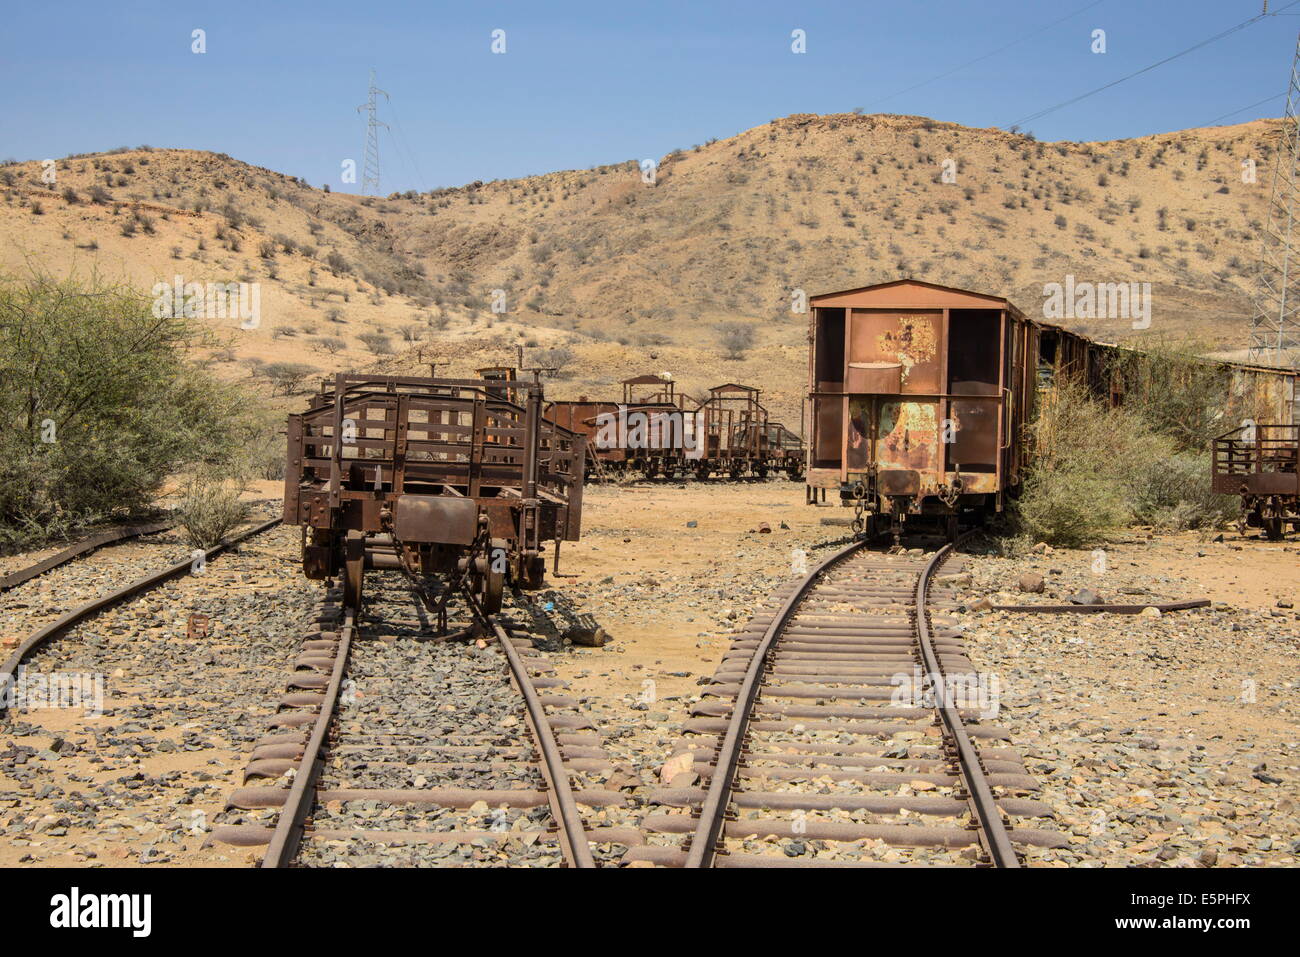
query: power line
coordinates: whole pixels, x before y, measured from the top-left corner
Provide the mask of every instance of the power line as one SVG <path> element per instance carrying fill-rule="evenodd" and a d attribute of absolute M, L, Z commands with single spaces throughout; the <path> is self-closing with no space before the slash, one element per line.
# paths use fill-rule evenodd
<path fill-rule="evenodd" d="M 1008 49 L 1090 9 L 1101 4 L 1107 0 L 1093 0 L 1095 1 L 1012 41 L 990 52 L 963 63 L 945 72 L 871 102 L 870 108 L 949 76 L 977 63 L 990 58 Z"/>
<path fill-rule="evenodd" d="M 395 107 L 390 100 L 390 105 L 399 134 L 401 148 L 405 149 L 418 179 L 422 192 L 427 192 L 427 182 L 420 168 L 417 157 L 410 143 L 409 139 L 405 134 Z"/>
<path fill-rule="evenodd" d="M 1212 126 L 1222 120 L 1258 106 L 1262 105 L 1276 99 L 1280 96 L 1284 96 L 1285 92 L 1279 93 L 1275 93 L 1253 103 L 1220 115 L 1211 120 L 1196 125 L 1204 127 Z"/>
<path fill-rule="evenodd" d="M 1248 355 L 1252 361 L 1273 361 L 1278 366 L 1289 361 L 1293 369 L 1300 358 L 1300 269 L 1295 261 L 1300 250 L 1296 219 L 1297 192 L 1300 188 L 1300 42 L 1299 35 L 1292 63 L 1286 106 L 1275 155 L 1271 197 L 1258 270 Z"/>
<path fill-rule="evenodd" d="M 1239 31 L 1265 18 L 1278 15 L 1283 11 L 1299 4 L 1300 0 L 1293 1 L 1273 13 L 1262 13 L 1194 45 L 1127 75 L 1067 100 L 1017 120 L 1006 127 L 1019 126 L 1024 123 L 1033 121 L 1097 94 L 1150 71 Z"/>

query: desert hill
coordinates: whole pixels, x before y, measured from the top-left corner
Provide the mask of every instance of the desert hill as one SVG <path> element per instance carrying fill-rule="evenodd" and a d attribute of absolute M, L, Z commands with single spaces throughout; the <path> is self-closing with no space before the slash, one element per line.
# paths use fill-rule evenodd
<path fill-rule="evenodd" d="M 1006 295 L 1031 315 L 1041 315 L 1044 283 L 1065 279 L 1152 283 L 1154 335 L 1193 337 L 1206 348 L 1239 349 L 1246 339 L 1251 278 L 1270 183 L 1272 120 L 1099 143 L 1041 143 L 1022 135 L 905 115 L 792 115 L 735 136 L 661 156 L 650 177 L 638 161 L 382 198 L 315 190 L 299 179 L 212 153 L 142 147 L 59 159 L 55 184 L 44 182 L 39 161 L 0 166 L 0 266 L 15 271 L 32 262 L 56 273 L 94 268 L 147 289 L 157 281 L 260 282 L 262 323 L 249 331 L 226 319 L 212 321 L 224 342 L 210 356 L 227 373 L 267 385 L 258 372 L 272 362 L 294 363 L 325 371 L 348 366 L 463 371 L 525 352 L 525 364 L 566 362 L 565 376 L 549 390 L 556 397 L 615 394 L 618 379 L 647 371 L 671 371 L 691 393 L 728 379 L 760 385 L 781 417 L 796 423 L 803 382 L 806 317 L 790 312 L 794 289 L 811 294 L 907 276 Z M 716 326 L 726 320 L 752 325 L 756 343 L 741 360 L 724 359 Z M 1084 320 L 1066 324 L 1102 339 L 1132 338 L 1125 320 Z M 1255 161 L 1255 183 L 1242 181 L 1246 160 Z"/>

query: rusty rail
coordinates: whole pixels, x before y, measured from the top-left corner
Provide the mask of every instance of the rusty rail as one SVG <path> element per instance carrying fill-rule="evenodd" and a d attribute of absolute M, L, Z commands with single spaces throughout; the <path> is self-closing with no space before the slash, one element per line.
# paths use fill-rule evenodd
<path fill-rule="evenodd" d="M 569 867 L 586 868 L 597 867 L 553 730 L 524 662 L 508 632 L 494 616 L 485 613 L 471 592 L 461 592 L 475 618 L 493 633 L 506 658 L 513 681 L 525 702 L 526 720 L 540 756 L 539 767 L 547 786 L 546 797 L 557 827 L 561 853 Z M 319 708 L 300 758 L 296 762 L 298 770 L 286 794 L 260 866 L 264 868 L 286 868 L 293 864 L 306 833 L 306 825 L 313 808 L 331 724 L 335 715 L 354 638 L 357 634 L 357 608 L 345 608 L 330 676 L 319 703 Z M 225 828 L 220 839 L 259 841 L 257 834 L 242 834 L 240 828 Z M 384 790 L 374 792 L 375 799 L 383 800 Z"/>
<path fill-rule="evenodd" d="M 710 781 L 700 813 L 700 822 L 691 841 L 685 867 L 703 868 L 711 866 L 723 828 L 724 818 L 734 784 L 735 773 L 741 754 L 741 745 L 760 686 L 769 651 L 799 603 L 825 570 L 862 549 L 867 541 L 859 539 L 825 559 L 812 570 L 786 600 L 768 627 L 747 668 L 725 735 L 718 752 L 717 769 Z"/>
<path fill-rule="evenodd" d="M 185 574 L 192 567 L 193 559 L 187 558 L 93 600 L 69 612 L 35 632 L 22 642 L 0 667 L 0 688 L 12 683 L 14 673 L 28 654 L 51 638 L 103 609 L 135 595 L 149 590 L 175 577 Z M 213 558 L 232 547 L 280 524 L 281 520 L 277 518 L 264 522 L 205 551 L 205 561 Z M 0 711 L 5 707 L 0 695 Z"/>
<path fill-rule="evenodd" d="M 994 605 L 991 610 L 1020 613 L 1040 613 L 1057 614 L 1080 613 L 1102 613 L 1136 615 L 1149 607 L 1155 608 L 1162 613 L 1208 607 L 1212 604 L 1208 598 L 1175 602 L 1140 604 L 1100 604 L 1084 605 L 1062 604 L 1018 605 Z"/>
<path fill-rule="evenodd" d="M 768 671 L 772 653 L 801 606 L 828 570 L 863 550 L 867 540 L 860 540 L 834 553 L 813 569 L 785 600 L 771 620 L 753 652 L 736 695 L 724 735 L 718 747 L 694 831 L 690 835 L 683 866 L 700 868 L 714 866 L 723 835 L 728 832 L 726 820 L 755 706 Z M 943 663 L 933 640 L 927 604 L 934 575 L 955 548 L 952 543 L 938 550 L 920 571 L 914 591 L 915 639 L 930 690 L 936 694 L 935 711 L 949 738 L 981 845 L 995 867 L 1018 867 L 1019 861 L 995 798 L 986 771 L 959 712 L 948 699 Z"/>
<path fill-rule="evenodd" d="M 297 853 L 303 836 L 305 823 L 314 803 L 315 785 L 321 773 L 321 755 L 336 708 L 356 627 L 356 609 L 345 609 L 332 671 L 310 736 L 298 765 L 299 770 L 290 788 L 260 866 L 269 870 L 289 867 Z"/>
<path fill-rule="evenodd" d="M 540 768 L 548 786 L 547 796 L 558 828 L 562 854 L 570 867 L 581 868 L 596 867 L 561 752 L 536 690 L 533 686 L 522 658 L 513 644 L 509 634 L 495 616 L 483 616 L 472 596 L 466 596 L 476 613 L 490 626 L 507 659 L 513 680 L 524 699 L 529 724 L 541 755 Z"/>
<path fill-rule="evenodd" d="M 969 791 L 972 812 L 978 820 L 980 840 L 994 865 L 1000 867 L 1019 867 L 1019 862 L 993 795 L 978 753 L 971 741 L 958 710 L 948 700 L 945 686 L 938 689 L 936 705 L 940 718 L 955 742 L 958 760 Z M 929 682 L 933 683 L 935 676 L 946 679 L 945 670 L 932 642 L 927 601 L 933 575 L 955 548 L 954 542 L 939 549 L 918 578 L 915 601 L 916 631 Z"/>
<path fill-rule="evenodd" d="M 4 592 L 81 556 L 92 552 L 101 547 L 128 539 L 160 533 L 175 527 L 175 522 L 170 521 L 148 524 L 115 528 L 89 536 L 41 561 L 0 578 L 0 592 Z"/>

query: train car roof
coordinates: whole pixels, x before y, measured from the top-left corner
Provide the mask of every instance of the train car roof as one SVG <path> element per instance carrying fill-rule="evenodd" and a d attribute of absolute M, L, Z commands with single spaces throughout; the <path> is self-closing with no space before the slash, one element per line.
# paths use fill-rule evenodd
<path fill-rule="evenodd" d="M 1288 378 L 1300 377 L 1300 371 L 1282 366 L 1274 366 L 1245 362 L 1206 355 L 1180 354 L 1187 360 L 1212 364 L 1244 372 L 1276 375 Z M 1112 352 L 1119 352 L 1137 355 L 1146 354 L 1140 343 L 1126 344 L 1098 340 L 1053 323 L 1044 322 L 1040 320 L 1035 323 L 1040 329 L 1082 341 L 1090 348 Z"/>
<path fill-rule="evenodd" d="M 645 374 L 622 380 L 621 384 L 625 385 L 648 384 L 663 384 L 674 381 L 670 377 L 666 378 L 656 374 Z"/>
<path fill-rule="evenodd" d="M 811 298 L 810 304 L 816 307 L 951 308 L 1001 308 L 1018 317 L 1023 317 L 1023 313 L 1007 298 L 907 278 L 818 295 Z"/>

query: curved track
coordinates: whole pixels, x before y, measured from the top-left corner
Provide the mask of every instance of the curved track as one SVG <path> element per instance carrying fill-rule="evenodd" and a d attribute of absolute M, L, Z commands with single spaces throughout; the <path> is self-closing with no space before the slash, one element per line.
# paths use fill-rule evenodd
<path fill-rule="evenodd" d="M 104 531 L 87 537 L 54 554 L 39 562 L 0 577 L 0 594 L 77 558 L 95 551 L 102 547 L 137 538 L 163 532 L 175 527 L 175 522 L 168 521 L 143 525 L 125 526 Z"/>
<path fill-rule="evenodd" d="M 804 866 L 888 863 L 1019 865 L 1016 844 L 1060 845 L 1065 837 L 1058 832 L 1008 827 L 1006 817 L 1049 817 L 1046 805 L 1016 795 L 1038 789 L 1014 751 L 1001 747 L 980 749 L 974 742 L 1006 739 L 1005 732 L 980 720 L 997 701 L 967 658 L 959 636 L 938 613 L 950 603 L 946 587 L 935 585 L 936 572 L 952 554 L 952 545 L 926 556 L 871 552 L 861 540 L 841 549 L 812 570 L 766 616 L 758 616 L 734 642 L 686 729 L 697 734 L 674 754 L 684 772 L 697 772 L 706 786 L 662 788 L 653 800 L 692 812 L 653 815 L 643 823 L 648 832 L 685 835 L 684 844 L 634 847 L 626 859 L 686 867 Z M 902 850 L 908 857 L 862 854 L 881 843 Z"/>
<path fill-rule="evenodd" d="M 30 653 L 51 639 L 92 616 L 103 609 L 155 587 L 176 577 L 189 573 L 194 565 L 193 559 L 189 557 L 151 573 L 82 605 L 68 612 L 32 633 L 17 646 L 0 667 L 0 689 L 12 683 L 15 673 Z M 210 560 L 233 546 L 279 525 L 281 520 L 277 518 L 263 522 L 208 549 L 204 553 L 205 561 Z M 90 546 L 65 559 L 67 561 L 98 546 Z M 0 710 L 5 707 L 5 697 L 0 695 Z"/>

